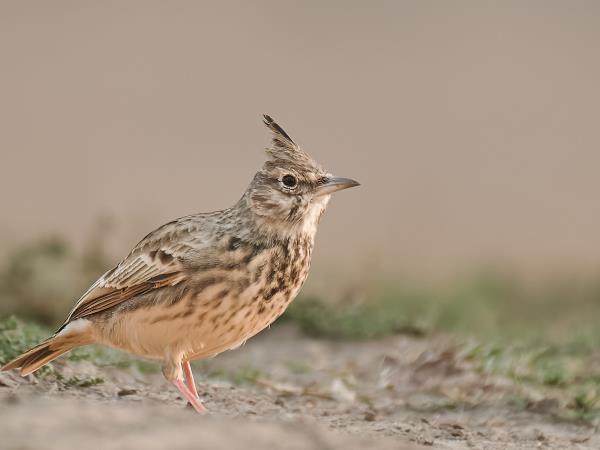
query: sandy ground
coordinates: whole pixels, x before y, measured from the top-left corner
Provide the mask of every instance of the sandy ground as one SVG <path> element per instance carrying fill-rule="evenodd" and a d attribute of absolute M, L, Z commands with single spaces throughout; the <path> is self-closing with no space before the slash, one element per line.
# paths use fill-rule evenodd
<path fill-rule="evenodd" d="M 552 413 L 553 402 L 543 399 L 526 405 L 522 399 L 522 387 L 506 379 L 481 375 L 450 348 L 443 338 L 420 339 L 407 336 L 397 336 L 375 341 L 335 342 L 304 337 L 290 324 L 266 331 L 242 348 L 195 366 L 196 379 L 204 402 L 211 414 L 200 417 L 188 408 L 175 390 L 164 382 L 161 375 L 142 373 L 135 369 L 96 366 L 88 362 L 58 361 L 54 366 L 65 378 L 102 376 L 104 383 L 88 387 L 69 386 L 50 377 L 41 380 L 20 378 L 12 373 L 0 376 L 0 429 L 3 449 L 68 449 L 91 445 L 101 449 L 208 448 L 214 449 L 261 448 L 306 449 L 415 448 L 510 450 L 515 449 L 600 449 L 598 425 L 557 420 Z"/>

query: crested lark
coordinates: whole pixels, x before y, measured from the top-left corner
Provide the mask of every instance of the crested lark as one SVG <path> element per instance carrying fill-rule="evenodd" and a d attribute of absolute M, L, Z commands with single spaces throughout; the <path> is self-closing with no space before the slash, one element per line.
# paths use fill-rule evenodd
<path fill-rule="evenodd" d="M 299 291 L 308 274 L 317 225 L 333 192 L 359 185 L 354 180 L 332 176 L 302 150 L 278 124 L 265 114 L 264 122 L 273 134 L 272 145 L 267 149 L 268 159 L 257 173 L 242 197 L 233 207 L 215 212 L 190 215 L 165 224 L 143 238 L 123 261 L 100 277 L 80 298 L 62 326 L 53 336 L 5 365 L 2 370 L 19 368 L 22 376 L 28 375 L 74 347 L 95 343 L 118 348 L 140 356 L 161 360 L 164 375 L 199 413 L 206 410 L 199 400 L 189 361 L 210 357 L 237 347 L 269 325 L 280 316 Z"/>

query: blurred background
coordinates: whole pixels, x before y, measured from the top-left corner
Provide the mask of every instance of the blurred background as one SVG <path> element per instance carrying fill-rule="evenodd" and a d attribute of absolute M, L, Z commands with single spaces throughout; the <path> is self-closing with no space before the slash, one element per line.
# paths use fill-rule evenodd
<path fill-rule="evenodd" d="M 37 2 L 1 1 L 0 6 L 0 161 L 0 240 L 2 313 L 30 316 L 51 324 L 57 323 L 88 283 L 126 254 L 142 236 L 164 222 L 189 213 L 220 209 L 235 203 L 262 162 L 269 137 L 261 122 L 261 113 L 273 115 L 302 146 L 333 173 L 358 179 L 363 186 L 335 197 L 320 228 L 312 273 L 303 295 L 329 302 L 363 303 L 386 297 L 385 310 L 397 306 L 400 316 L 417 307 L 413 321 L 440 324 L 460 322 L 471 332 L 546 314 L 554 318 L 578 313 L 575 323 L 600 308 L 600 210 L 598 206 L 600 151 L 600 86 L 600 3 L 593 1 L 464 1 L 198 2 L 188 1 Z M 433 314 L 443 303 L 449 310 Z"/>
<path fill-rule="evenodd" d="M 330 381 L 314 356 L 302 357 L 319 336 L 325 361 L 335 362 L 342 344 L 357 360 L 332 369 L 334 384 L 357 392 L 383 386 L 376 395 L 386 402 L 395 388 L 400 412 L 409 401 L 403 395 L 428 390 L 434 372 L 442 408 L 463 408 L 500 398 L 537 414 L 540 409 L 572 419 L 600 419 L 600 175 L 600 26 L 600 2 L 594 1 L 232 1 L 0 1 L 0 364 L 47 336 L 92 281 L 118 261 L 148 232 L 175 217 L 233 206 L 263 162 L 270 136 L 260 121 L 263 113 L 271 114 L 297 142 L 334 174 L 358 179 L 363 186 L 335 195 L 319 229 L 310 280 L 274 330 L 260 334 L 255 348 L 265 353 L 264 362 L 247 348 L 199 365 L 209 381 L 222 378 L 221 365 L 236 357 L 230 376 L 234 383 L 267 379 L 277 373 L 270 348 L 279 349 L 288 360 L 283 382 L 308 373 L 329 389 Z M 63 388 L 101 385 L 105 371 L 88 379 L 63 377 L 60 363 L 53 375 Z M 118 368 L 123 360 L 84 349 L 70 354 L 71 361 L 83 359 Z M 368 377 L 387 365 L 393 364 L 396 378 L 384 385 Z M 455 373 L 477 374 L 467 384 L 450 380 Z M 500 376 L 499 389 L 489 389 L 491 378 Z"/>

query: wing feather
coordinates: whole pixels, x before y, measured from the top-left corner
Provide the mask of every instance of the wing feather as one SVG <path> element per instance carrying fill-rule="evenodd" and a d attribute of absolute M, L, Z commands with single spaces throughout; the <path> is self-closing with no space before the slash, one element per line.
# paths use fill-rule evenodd
<path fill-rule="evenodd" d="M 189 216 L 170 223 L 147 235 L 132 251 L 129 255 L 114 268 L 108 271 L 101 277 L 86 291 L 73 308 L 63 326 L 74 320 L 109 309 L 153 290 L 175 285 L 187 278 L 187 272 L 185 260 L 186 253 L 190 248 L 190 234 L 195 230 L 185 223 L 189 221 Z"/>

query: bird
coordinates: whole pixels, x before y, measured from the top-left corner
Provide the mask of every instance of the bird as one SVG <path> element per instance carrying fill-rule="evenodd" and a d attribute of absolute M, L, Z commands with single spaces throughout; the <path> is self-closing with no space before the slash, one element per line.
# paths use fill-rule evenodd
<path fill-rule="evenodd" d="M 144 237 L 123 260 L 105 273 L 80 297 L 57 332 L 46 340 L 4 365 L 1 370 L 19 369 L 22 376 L 27 376 L 61 355 L 79 346 L 98 344 L 123 350 L 133 355 L 162 362 L 162 374 L 199 414 L 207 411 L 199 397 L 190 364 L 193 360 L 209 358 L 239 346 L 274 322 L 297 295 L 308 275 L 318 225 L 333 192 L 360 185 L 352 179 L 333 176 L 304 151 L 269 115 L 263 115 L 263 121 L 273 136 L 266 150 L 267 158 L 238 202 L 232 207 L 214 212 L 188 215 L 164 224 Z"/>

